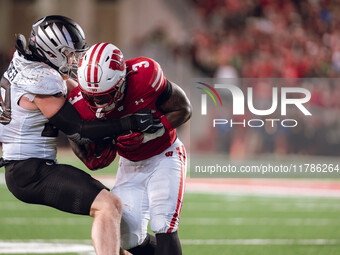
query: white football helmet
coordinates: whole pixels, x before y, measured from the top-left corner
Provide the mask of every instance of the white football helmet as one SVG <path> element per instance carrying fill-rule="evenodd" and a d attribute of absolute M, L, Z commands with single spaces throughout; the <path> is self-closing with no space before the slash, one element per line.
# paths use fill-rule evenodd
<path fill-rule="evenodd" d="M 79 63 L 78 72 L 78 83 L 81 91 L 91 110 L 95 112 L 98 118 L 102 118 L 106 114 L 114 110 L 118 103 L 123 99 L 125 87 L 126 65 L 122 52 L 117 47 L 112 44 L 106 43 L 99 43 L 92 46 L 85 54 Z"/>

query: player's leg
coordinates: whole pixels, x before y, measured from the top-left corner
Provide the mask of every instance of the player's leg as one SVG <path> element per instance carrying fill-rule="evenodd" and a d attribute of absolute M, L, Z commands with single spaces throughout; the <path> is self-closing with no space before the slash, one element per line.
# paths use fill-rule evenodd
<path fill-rule="evenodd" d="M 90 216 L 94 217 L 91 234 L 92 240 L 97 254 L 118 254 L 120 246 L 120 220 L 122 211 L 121 207 L 121 203 L 118 197 L 117 197 L 108 191 L 104 189 L 100 191 L 100 192 L 95 199 L 92 204 L 90 212 Z"/>
<path fill-rule="evenodd" d="M 120 239 L 115 236 L 119 229 L 116 222 L 120 222 L 120 217 L 116 215 L 120 205 L 119 200 L 106 190 L 105 186 L 83 171 L 68 165 L 56 164 L 52 161 L 48 161 L 39 159 L 28 159 L 8 164 L 5 169 L 6 182 L 9 189 L 19 200 L 29 203 L 47 205 L 66 212 L 85 215 L 90 215 L 90 210 L 95 218 L 94 229 L 102 229 L 101 221 L 96 220 L 96 217 L 103 214 L 96 214 L 93 210 L 102 212 L 105 211 L 106 220 L 110 222 L 106 227 L 106 231 L 96 230 L 94 243 L 97 254 L 118 254 Z M 113 233 L 110 240 L 106 239 L 107 232 Z M 113 220 L 116 224 L 110 224 Z M 103 238 L 103 241 L 95 241 Z"/>
<path fill-rule="evenodd" d="M 179 220 L 179 216 L 181 211 L 183 201 L 186 170 L 186 154 L 183 144 L 178 140 L 171 147 L 161 154 L 157 156 L 157 164 L 156 169 L 149 181 L 148 187 L 148 191 L 150 210 L 150 225 L 151 229 L 156 235 L 157 244 L 155 254 L 158 255 L 165 255 L 169 254 L 174 255 L 182 254 L 181 247 L 177 232 Z"/>
<path fill-rule="evenodd" d="M 147 236 L 143 242 L 143 243 L 135 247 L 128 250 L 131 254 L 136 255 L 151 255 L 155 254 L 156 244 L 157 246 L 156 238 L 155 236 L 148 234 L 147 235 Z"/>
<path fill-rule="evenodd" d="M 162 255 L 170 254 L 174 255 L 178 255 L 182 254 L 182 251 L 180 242 L 177 231 L 176 232 L 170 233 L 162 233 L 156 234 L 157 244 L 157 245 L 155 253 L 157 255 L 163 254 Z"/>
<path fill-rule="evenodd" d="M 121 247 L 129 251 L 131 249 L 144 244 L 145 240 L 148 240 L 147 235 L 147 226 L 149 219 L 149 215 L 148 200 L 146 186 L 149 173 L 141 171 L 142 167 L 138 163 L 127 160 L 121 157 L 120 159 L 118 172 L 117 172 L 115 185 L 111 192 L 121 199 L 122 205 L 121 236 Z M 133 250 L 134 252 L 138 252 L 138 250 Z"/>

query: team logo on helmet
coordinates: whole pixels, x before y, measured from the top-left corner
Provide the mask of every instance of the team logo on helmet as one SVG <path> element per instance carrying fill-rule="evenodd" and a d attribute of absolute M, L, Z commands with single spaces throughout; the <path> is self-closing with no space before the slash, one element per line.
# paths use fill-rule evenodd
<path fill-rule="evenodd" d="M 126 68 L 125 60 L 121 51 L 117 47 L 112 44 L 106 43 L 99 43 L 92 46 L 86 53 L 79 64 L 78 73 L 78 79 L 79 87 L 83 95 L 89 106 L 98 116 L 102 117 L 115 109 L 116 105 L 121 101 L 124 95 Z"/>

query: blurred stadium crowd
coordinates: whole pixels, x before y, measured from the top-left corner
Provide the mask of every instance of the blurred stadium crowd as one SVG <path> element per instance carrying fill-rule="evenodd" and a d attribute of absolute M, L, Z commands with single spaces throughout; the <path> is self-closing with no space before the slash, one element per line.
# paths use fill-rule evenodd
<path fill-rule="evenodd" d="M 260 78 L 264 77 L 295 78 L 320 77 L 325 78 L 338 78 L 340 71 L 340 1 L 334 0 L 279 0 L 275 1 L 265 0 L 247 0 L 243 1 L 233 0 L 190 0 L 203 21 L 204 27 L 193 34 L 193 41 L 190 53 L 192 64 L 206 76 L 218 78 L 223 77 L 234 78 L 243 77 Z M 313 93 L 310 103 L 313 117 L 299 119 L 299 128 L 285 128 L 269 129 L 257 128 L 222 129 L 220 134 L 216 134 L 216 151 L 225 151 L 237 157 L 260 153 L 328 155 L 340 155 L 340 84 L 335 80 L 328 80 L 324 79 L 305 86 Z M 271 93 L 264 93 L 263 86 L 254 85 L 254 89 L 262 92 L 262 100 L 268 100 L 271 104 Z"/>
<path fill-rule="evenodd" d="M 205 27 L 194 33 L 193 38 L 192 56 L 193 64 L 208 76 L 218 76 L 222 74 L 221 69 L 225 66 L 230 66 L 235 69 L 235 75 L 242 77 L 287 77 L 291 78 L 302 77 L 336 77 L 340 72 L 340 1 L 334 0 L 278 0 L 274 1 L 266 0 L 247 0 L 243 1 L 233 0 L 191 0 L 195 6 L 197 12 L 204 21 Z"/>

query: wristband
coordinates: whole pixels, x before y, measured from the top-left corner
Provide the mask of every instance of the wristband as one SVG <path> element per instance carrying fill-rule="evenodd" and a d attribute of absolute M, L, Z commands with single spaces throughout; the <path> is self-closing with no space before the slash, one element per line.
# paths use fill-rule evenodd
<path fill-rule="evenodd" d="M 130 117 L 125 117 L 119 120 L 120 122 L 122 132 L 124 132 L 129 131 L 134 129 L 131 117 L 129 116 Z"/>
<path fill-rule="evenodd" d="M 159 118 L 166 129 L 170 132 L 175 129 L 173 127 L 171 124 L 167 119 L 165 116 L 166 115 L 163 115 L 159 117 Z"/>

